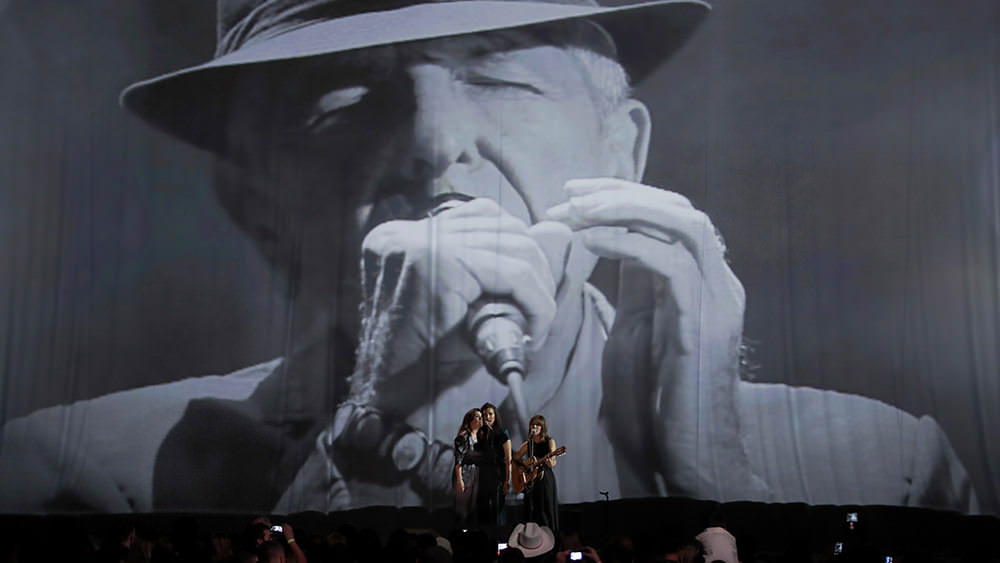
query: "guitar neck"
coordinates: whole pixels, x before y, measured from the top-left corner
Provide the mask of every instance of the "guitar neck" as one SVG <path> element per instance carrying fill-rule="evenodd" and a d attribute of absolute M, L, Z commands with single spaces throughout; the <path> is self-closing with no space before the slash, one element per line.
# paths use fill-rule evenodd
<path fill-rule="evenodd" d="M 548 453 L 542 457 L 532 461 L 517 459 L 514 464 L 515 468 L 514 475 L 512 475 L 512 485 L 516 492 L 522 492 L 536 479 L 541 477 L 544 473 L 540 467 L 547 459 L 559 456 L 566 453 L 566 447 L 562 446 Z"/>
<path fill-rule="evenodd" d="M 535 462 L 534 461 L 534 465 L 538 465 L 551 458 L 559 456 L 565 454 L 566 450 L 565 446 L 561 446 L 555 450 L 550 452 L 546 454 Z"/>

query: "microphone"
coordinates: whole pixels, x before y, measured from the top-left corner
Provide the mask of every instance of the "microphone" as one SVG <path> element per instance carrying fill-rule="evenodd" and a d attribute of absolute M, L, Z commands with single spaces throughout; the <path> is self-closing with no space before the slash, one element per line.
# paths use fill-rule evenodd
<path fill-rule="evenodd" d="M 470 305 L 466 318 L 467 334 L 471 335 L 473 347 L 489 373 L 508 387 L 517 418 L 517 428 L 527 428 L 528 415 L 522 387 L 525 369 L 525 356 L 524 345 L 526 338 L 524 331 L 527 324 L 527 320 L 519 307 L 509 300 L 499 297 L 485 296 Z"/>
<path fill-rule="evenodd" d="M 508 387 L 518 420 L 518 428 L 527 427 L 528 415 L 522 387 L 525 368 L 524 344 L 526 340 L 525 331 L 527 320 L 520 308 L 510 300 L 496 296 L 484 296 L 469 306 L 466 318 L 466 329 L 472 340 L 472 346 L 490 374 Z M 431 217 L 470 200 L 472 196 L 458 192 L 445 192 L 431 198 L 425 216 Z"/>
<path fill-rule="evenodd" d="M 520 309 L 512 302 L 506 299 L 486 296 L 470 305 L 466 318 L 467 333 L 473 336 L 472 340 L 475 351 L 480 356 L 489 372 L 503 381 L 509 372 L 518 372 L 523 374 L 525 357 L 524 348 L 525 337 L 524 332 L 527 321 Z"/>

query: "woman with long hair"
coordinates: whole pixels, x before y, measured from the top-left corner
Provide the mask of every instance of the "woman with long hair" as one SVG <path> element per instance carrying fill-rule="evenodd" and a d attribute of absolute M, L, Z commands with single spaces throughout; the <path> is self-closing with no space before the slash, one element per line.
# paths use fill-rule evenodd
<path fill-rule="evenodd" d="M 479 432 L 477 447 L 484 455 L 479 467 L 479 487 L 477 501 L 479 524 L 505 524 L 505 497 L 510 485 L 512 449 L 509 433 L 503 426 L 496 406 L 488 402 L 481 407 L 483 418 L 483 425 Z"/>
<path fill-rule="evenodd" d="M 524 442 L 514 456 L 514 460 L 523 467 L 536 468 L 534 478 L 527 484 L 524 492 L 525 522 L 533 522 L 546 526 L 554 532 L 558 531 L 558 496 L 556 478 L 553 470 L 557 461 L 555 456 L 542 459 L 557 449 L 555 440 L 549 435 L 545 417 L 539 414 L 532 417 L 529 422 L 528 440 Z"/>
<path fill-rule="evenodd" d="M 455 461 L 453 473 L 453 483 L 455 491 L 455 509 L 459 525 L 467 526 L 476 515 L 475 505 L 478 492 L 478 468 L 476 464 L 480 461 L 481 455 L 475 448 L 477 441 L 477 434 L 483 423 L 481 411 L 473 407 L 464 416 L 454 442 Z"/>

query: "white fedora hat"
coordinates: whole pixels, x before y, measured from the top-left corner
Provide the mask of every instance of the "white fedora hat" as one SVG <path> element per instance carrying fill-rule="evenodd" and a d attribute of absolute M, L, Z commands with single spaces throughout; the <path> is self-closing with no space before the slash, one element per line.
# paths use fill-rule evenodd
<path fill-rule="evenodd" d="M 224 121 L 238 73 L 250 67 L 343 52 L 368 47 L 585 18 L 599 24 L 613 38 L 618 58 L 636 83 L 684 42 L 710 8 L 703 0 L 650 0 L 617 6 L 601 6 L 594 0 L 218 0 L 218 30 L 216 55 L 211 61 L 132 84 L 121 95 L 122 104 L 155 126 L 201 148 L 222 153 L 224 146 Z"/>
<path fill-rule="evenodd" d="M 555 538 L 553 533 L 547 526 L 541 526 L 534 522 L 518 524 L 513 530 L 508 541 L 508 547 L 515 547 L 521 551 L 527 557 L 533 557 L 547 553 L 553 549 L 555 544 Z"/>

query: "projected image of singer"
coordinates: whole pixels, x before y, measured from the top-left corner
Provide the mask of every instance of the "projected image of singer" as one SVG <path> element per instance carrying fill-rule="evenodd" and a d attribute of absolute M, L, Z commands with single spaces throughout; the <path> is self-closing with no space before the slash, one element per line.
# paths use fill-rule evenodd
<path fill-rule="evenodd" d="M 350 2 L 339 0 L 219 0 L 219 51 L 212 63 L 136 84 L 124 93 L 124 104 L 149 123 L 217 156 L 217 195 L 230 216 L 256 243 L 273 268 L 288 277 L 292 321 L 283 358 L 235 373 L 136 390 L 40 412 L 8 424 L 3 444 L 2 509 L 35 510 L 65 506 L 115 511 L 212 509 L 290 512 L 374 505 L 440 505 L 452 502 L 454 424 L 474 401 L 495 403 L 521 443 L 525 413 L 545 412 L 552 427 L 563 429 L 573 463 L 558 485 L 561 502 L 593 501 L 601 490 L 619 496 L 671 495 L 700 498 L 935 506 L 970 511 L 975 505 L 966 474 L 937 423 L 858 396 L 745 382 L 739 377 L 745 295 L 711 219 L 678 192 L 643 183 L 651 130 L 651 115 L 629 90 L 682 44 L 709 9 L 699 1 L 648 1 L 610 9 L 589 0 Z M 588 280 L 600 256 L 621 265 L 616 308 Z M 73 448 L 58 439 L 66 427 L 75 427 Z M 123 425 L 133 412 L 143 412 L 143 425 Z"/>

